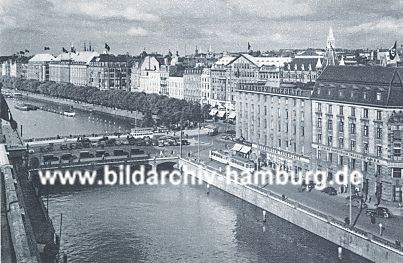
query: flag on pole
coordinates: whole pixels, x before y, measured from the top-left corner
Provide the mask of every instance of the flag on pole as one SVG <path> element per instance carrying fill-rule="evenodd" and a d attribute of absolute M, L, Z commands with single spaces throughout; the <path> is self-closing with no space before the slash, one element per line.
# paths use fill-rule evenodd
<path fill-rule="evenodd" d="M 50 50 L 50 47 L 46 46 L 45 48 L 44 46 L 44 50 Z"/>
<path fill-rule="evenodd" d="M 394 45 L 389 51 L 389 56 L 391 60 L 394 60 L 397 54 L 397 41 L 395 41 Z"/>
<path fill-rule="evenodd" d="M 25 49 L 25 53 L 29 53 L 29 50 Z"/>
<path fill-rule="evenodd" d="M 249 42 L 248 43 L 248 50 L 252 49 L 251 48 L 251 46 Z"/>
<path fill-rule="evenodd" d="M 63 47 L 62 50 L 62 52 L 67 53 L 69 52 Z"/>
<path fill-rule="evenodd" d="M 108 44 L 106 42 L 105 44 L 105 48 L 109 53 L 110 49 L 110 48 Z"/>

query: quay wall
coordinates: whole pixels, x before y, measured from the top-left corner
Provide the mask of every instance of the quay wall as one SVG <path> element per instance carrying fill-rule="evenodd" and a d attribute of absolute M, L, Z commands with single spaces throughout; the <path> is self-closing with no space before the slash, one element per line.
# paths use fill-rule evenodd
<path fill-rule="evenodd" d="M 0 169 L 1 173 L 0 176 L 3 176 L 4 180 L 5 198 L 7 213 L 7 218 L 11 235 L 12 243 L 17 262 L 36 263 L 40 263 L 41 261 L 33 236 L 34 235 L 27 219 L 23 206 L 17 195 L 17 190 L 15 184 L 16 179 L 14 178 L 11 165 L 9 164 L 4 145 L 0 145 Z"/>
<path fill-rule="evenodd" d="M 216 171 L 214 176 L 207 176 L 213 172 L 203 165 L 196 164 L 182 158 L 178 162 L 179 167 L 184 170 L 192 171 L 194 175 L 205 182 L 254 205 L 321 237 L 374 262 L 383 262 L 399 263 L 403 262 L 403 251 L 390 246 L 378 240 L 373 236 L 367 233 L 349 229 L 345 227 L 331 218 L 309 211 L 298 205 L 292 204 L 254 188 L 240 184 L 234 181 L 229 184 L 224 176 L 218 175 Z"/>

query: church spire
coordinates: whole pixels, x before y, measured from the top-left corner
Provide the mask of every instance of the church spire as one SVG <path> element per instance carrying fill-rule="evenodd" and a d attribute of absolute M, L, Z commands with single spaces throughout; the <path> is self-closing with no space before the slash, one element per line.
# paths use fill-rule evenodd
<path fill-rule="evenodd" d="M 337 57 L 335 49 L 335 39 L 333 33 L 332 27 L 329 27 L 329 32 L 327 37 L 326 52 L 324 58 L 324 66 L 332 65 L 336 65 Z"/>
<path fill-rule="evenodd" d="M 335 39 L 333 33 L 332 27 L 329 27 L 329 32 L 327 38 L 327 49 L 335 48 Z"/>

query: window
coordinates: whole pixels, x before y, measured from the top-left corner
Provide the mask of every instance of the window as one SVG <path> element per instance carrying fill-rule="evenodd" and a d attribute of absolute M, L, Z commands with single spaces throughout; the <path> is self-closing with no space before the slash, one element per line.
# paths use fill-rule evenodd
<path fill-rule="evenodd" d="M 381 165 L 376 165 L 376 176 L 380 176 L 382 171 Z"/>
<path fill-rule="evenodd" d="M 343 157 L 341 154 L 339 157 L 339 165 L 343 165 Z"/>
<path fill-rule="evenodd" d="M 301 126 L 301 136 L 304 136 L 305 132 L 304 134 L 304 126 Z"/>
<path fill-rule="evenodd" d="M 366 101 L 367 97 L 367 92 L 365 90 L 363 93 L 363 97 Z"/>
<path fill-rule="evenodd" d="M 322 118 L 318 118 L 317 124 L 317 128 L 322 128 Z"/>
<path fill-rule="evenodd" d="M 328 136 L 328 146 L 332 146 L 333 140 L 333 136 Z"/>
<path fill-rule="evenodd" d="M 333 161 L 333 157 L 332 159 L 333 156 L 332 153 L 328 153 L 328 161 L 331 162 Z"/>
<path fill-rule="evenodd" d="M 321 109 L 321 103 L 317 103 L 318 112 L 322 112 Z"/>
<path fill-rule="evenodd" d="M 351 127 L 350 125 L 351 129 L 350 133 L 351 131 L 351 134 L 355 134 L 356 130 L 356 126 L 355 123 L 351 123 Z"/>
<path fill-rule="evenodd" d="M 339 106 L 339 115 L 343 115 L 343 106 Z"/>
<path fill-rule="evenodd" d="M 339 138 L 339 148 L 344 148 L 344 138 Z"/>
<path fill-rule="evenodd" d="M 341 120 L 339 122 L 339 132 L 343 132 L 344 130 L 344 122 L 345 121 Z"/>
<path fill-rule="evenodd" d="M 327 126 L 328 130 L 332 130 L 333 128 L 333 121 L 332 120 L 328 120 L 328 126 L 327 124 L 328 128 Z"/>
<path fill-rule="evenodd" d="M 377 146 L 377 157 L 381 157 L 382 153 L 382 146 Z"/>
<path fill-rule="evenodd" d="M 369 144 L 368 143 L 364 143 L 363 147 L 365 155 L 366 154 L 368 154 L 369 148 Z"/>
<path fill-rule="evenodd" d="M 351 116 L 354 117 L 355 117 L 355 107 L 351 107 Z"/>
<path fill-rule="evenodd" d="M 352 158 L 351 159 L 350 161 L 351 169 L 355 169 L 356 165 L 356 159 Z"/>
<path fill-rule="evenodd" d="M 317 152 L 317 159 L 320 160 L 321 160 L 321 152 L 319 149 Z"/>
<path fill-rule="evenodd" d="M 378 127 L 377 130 L 377 139 L 382 139 L 382 128 Z"/>
<path fill-rule="evenodd" d="M 368 109 L 363 109 L 363 116 L 364 118 L 368 118 Z"/>
<path fill-rule="evenodd" d="M 378 110 L 377 113 L 377 120 L 381 120 L 382 118 L 382 112 Z"/>
<path fill-rule="evenodd" d="M 368 137 L 368 133 L 369 129 L 368 125 L 365 124 L 364 127 L 364 136 L 367 137 Z"/>
<path fill-rule="evenodd" d="M 281 139 L 278 139 L 278 147 L 281 147 Z"/>
<path fill-rule="evenodd" d="M 319 145 L 320 144 L 322 143 L 322 134 L 318 134 L 317 137 Z"/>
<path fill-rule="evenodd" d="M 355 151 L 356 145 L 356 141 L 355 140 L 351 140 L 350 143 L 350 149 L 351 151 Z"/>
<path fill-rule="evenodd" d="M 363 171 L 366 172 L 368 171 L 368 162 L 364 161 L 363 164 Z"/>
<path fill-rule="evenodd" d="M 400 168 L 393 168 L 393 173 L 392 171 L 393 177 L 394 178 L 400 178 L 398 179 L 402 178 L 402 169 Z"/>
<path fill-rule="evenodd" d="M 394 156 L 399 157 L 401 156 L 401 152 L 402 144 L 400 143 L 394 143 L 394 147 L 393 154 Z"/>
<path fill-rule="evenodd" d="M 328 107 L 328 113 L 332 113 L 332 105 L 329 104 Z"/>

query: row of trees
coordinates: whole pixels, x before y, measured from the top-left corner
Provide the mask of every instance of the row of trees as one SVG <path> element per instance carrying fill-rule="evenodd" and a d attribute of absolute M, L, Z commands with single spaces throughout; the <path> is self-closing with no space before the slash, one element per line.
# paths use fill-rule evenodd
<path fill-rule="evenodd" d="M 148 118 L 147 123 L 152 124 L 149 116 L 156 116 L 159 120 L 159 124 L 167 125 L 179 123 L 181 118 L 183 121 L 198 122 L 202 120 L 204 116 L 208 116 L 208 107 L 201 108 L 200 104 L 196 102 L 190 102 L 156 94 L 148 94 L 141 92 L 132 92 L 120 90 L 99 90 L 95 87 L 83 86 L 78 86 L 68 83 L 58 83 L 51 81 L 44 82 L 35 80 L 24 79 L 12 77 L 2 76 L 0 82 L 6 88 L 21 90 L 25 91 L 78 101 L 125 110 L 142 112 Z"/>

